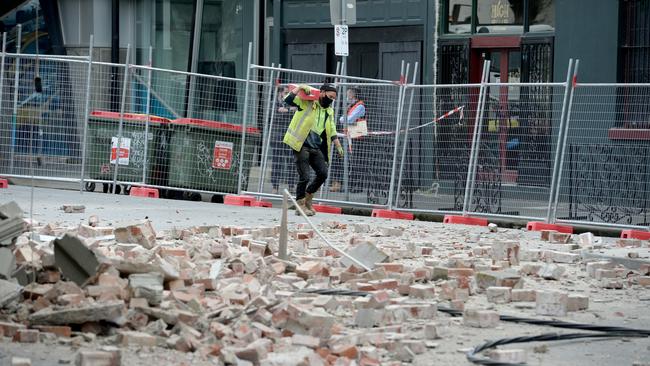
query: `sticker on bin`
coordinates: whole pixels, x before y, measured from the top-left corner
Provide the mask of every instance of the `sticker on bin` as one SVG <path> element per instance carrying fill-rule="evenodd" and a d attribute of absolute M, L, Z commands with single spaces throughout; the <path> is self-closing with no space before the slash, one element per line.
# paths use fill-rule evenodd
<path fill-rule="evenodd" d="M 216 141 L 215 143 L 213 157 L 212 168 L 216 169 L 220 169 L 229 170 L 232 164 L 233 148 L 233 142 Z"/>
<path fill-rule="evenodd" d="M 119 165 L 129 165 L 129 160 L 131 140 L 132 139 L 128 138 L 122 137 L 120 143 L 120 150 L 118 162 Z M 111 152 L 111 164 L 116 164 L 117 153 L 118 137 L 112 137 Z"/>

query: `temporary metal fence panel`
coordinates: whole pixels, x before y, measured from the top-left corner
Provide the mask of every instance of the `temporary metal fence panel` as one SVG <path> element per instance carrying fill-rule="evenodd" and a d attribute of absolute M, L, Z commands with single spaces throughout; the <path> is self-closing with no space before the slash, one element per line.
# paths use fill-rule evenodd
<path fill-rule="evenodd" d="M 475 171 L 467 213 L 585 223 L 621 227 L 648 227 L 650 223 L 650 140 L 646 134 L 650 113 L 650 84 L 576 84 L 573 97 L 566 102 L 569 83 L 521 83 L 487 84 L 481 129 L 476 131 L 476 160 L 470 157 L 481 84 L 420 86 L 397 82 L 250 65 L 247 79 L 197 74 L 142 66 L 96 62 L 82 58 L 40 57 L 2 52 L 0 66 L 0 173 L 4 176 L 87 182 L 86 188 L 139 185 L 158 187 L 171 198 L 183 191 L 219 194 L 244 192 L 274 196 L 284 188 L 294 189 L 297 178 L 292 150 L 281 141 L 294 111 L 282 103 L 288 84 L 307 83 L 317 88 L 328 78 L 339 88 L 334 117 L 345 152 L 344 160 L 333 154 L 329 177 L 318 197 L 321 201 L 360 206 L 380 206 L 413 211 L 434 212 L 462 212 L 469 172 Z M 352 103 L 346 101 L 346 91 L 353 90 L 364 103 L 367 132 L 352 139 L 353 129 L 345 121 Z M 35 92 L 34 80 L 37 75 L 42 79 L 43 92 Z M 559 130 L 563 120 L 567 127 L 566 134 Z"/>
<path fill-rule="evenodd" d="M 30 177 L 65 180 L 78 179 L 82 153 L 82 138 L 85 102 L 85 91 L 88 62 L 76 59 L 42 58 L 32 55 L 4 54 L 0 89 L 2 93 L 0 105 L 0 141 L 2 153 L 0 164 L 0 174 L 5 176 Z M 37 75 L 41 79 L 42 93 L 35 90 L 35 79 Z"/>
<path fill-rule="evenodd" d="M 473 182 L 471 199 L 467 211 L 474 214 L 501 215 L 534 219 L 546 219 L 553 172 L 554 157 L 562 117 L 563 105 L 568 86 L 563 83 L 508 84 L 502 83 L 490 83 L 486 89 L 486 98 L 478 148 L 478 158 L 475 162 L 475 178 Z"/>
<path fill-rule="evenodd" d="M 408 126 L 409 133 L 404 167 L 399 186 L 399 193 L 397 197 L 397 208 L 406 210 L 432 212 L 462 212 L 474 122 L 479 98 L 480 84 L 467 84 L 465 85 L 420 85 L 408 86 L 406 92 L 407 97 L 404 116 L 407 121 L 404 128 L 400 130 L 400 135 L 405 135 Z M 412 92 L 413 100 L 410 104 Z"/>
<path fill-rule="evenodd" d="M 328 74 L 253 65 L 255 81 L 262 83 L 258 89 L 263 91 L 255 101 L 250 101 L 256 106 L 249 106 L 252 112 L 250 120 L 257 120 L 264 130 L 263 153 L 259 165 L 261 174 L 252 174 L 253 180 L 248 192 L 269 195 L 277 195 L 284 187 L 294 191 L 298 177 L 291 148 L 282 142 L 295 109 L 283 102 L 290 89 L 300 84 L 308 84 L 317 90 L 325 80 L 334 83 L 339 91 L 334 106 L 339 141 L 344 145 L 345 156 L 340 158 L 333 147 L 328 181 L 323 186 L 318 198 L 323 201 L 329 201 L 357 205 L 388 205 L 389 191 L 393 169 L 395 126 L 399 104 L 400 84 L 383 80 L 368 79 Z M 348 109 L 357 103 L 347 102 L 348 89 L 364 102 L 365 114 L 361 119 L 365 120 L 368 132 L 365 136 L 352 138 L 350 134 L 354 128 L 347 129 L 347 121 Z M 264 92 L 271 85 L 270 93 Z"/>
<path fill-rule="evenodd" d="M 576 84 L 568 127 L 566 152 L 560 181 L 556 215 L 558 221 L 568 221 L 618 227 L 648 227 L 650 223 L 650 140 L 647 131 L 647 125 L 650 120 L 650 84 Z"/>
<path fill-rule="evenodd" d="M 112 132 L 118 132 L 118 136 L 110 135 L 103 145 L 101 168 L 109 173 L 99 178 L 104 184 L 113 183 L 106 178 L 117 168 L 116 184 L 124 186 L 141 185 L 163 188 L 163 196 L 177 198 L 182 192 L 195 192 L 191 197 L 198 197 L 197 192 L 220 194 L 238 193 L 239 176 L 248 177 L 251 159 L 260 143 L 259 130 L 253 123 L 246 126 L 249 136 L 244 152 L 246 158 L 240 158 L 243 126 L 241 111 L 246 84 L 245 80 L 218 76 L 193 74 L 144 66 L 129 65 L 129 72 L 126 84 L 122 85 L 125 98 L 124 115 L 94 109 L 89 125 L 99 124 L 113 128 Z M 116 159 L 116 143 L 120 143 L 120 159 Z M 117 123 L 122 125 L 122 134 L 113 129 Z M 244 177 L 243 182 L 246 187 L 248 179 Z M 242 162 L 246 167 L 239 169 Z"/>

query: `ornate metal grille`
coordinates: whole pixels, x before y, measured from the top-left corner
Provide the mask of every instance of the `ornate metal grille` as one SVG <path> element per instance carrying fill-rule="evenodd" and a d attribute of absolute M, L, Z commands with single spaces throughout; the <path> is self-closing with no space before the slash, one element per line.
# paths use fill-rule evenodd
<path fill-rule="evenodd" d="M 648 210 L 650 203 L 650 146 L 610 144 L 570 144 L 569 149 L 570 168 L 569 197 L 569 218 L 572 219 L 645 226 L 649 225 Z"/>

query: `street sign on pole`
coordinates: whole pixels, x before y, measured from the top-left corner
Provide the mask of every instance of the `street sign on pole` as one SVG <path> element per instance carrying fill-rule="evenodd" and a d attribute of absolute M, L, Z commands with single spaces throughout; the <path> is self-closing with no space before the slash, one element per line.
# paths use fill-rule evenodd
<path fill-rule="evenodd" d="M 330 8 L 331 24 L 336 25 L 340 24 L 355 25 L 356 23 L 356 0 L 330 0 Z M 346 5 L 344 9 L 341 8 L 342 3 Z M 345 12 L 341 11 L 345 10 Z"/>
<path fill-rule="evenodd" d="M 335 25 L 334 30 L 335 28 L 335 56 L 349 56 L 348 39 L 348 25 Z"/>

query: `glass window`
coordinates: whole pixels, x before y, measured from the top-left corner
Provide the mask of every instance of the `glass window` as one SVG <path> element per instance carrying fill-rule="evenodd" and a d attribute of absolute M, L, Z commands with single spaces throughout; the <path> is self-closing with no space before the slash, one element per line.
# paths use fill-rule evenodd
<path fill-rule="evenodd" d="M 9 12 L 0 18 L 0 32 L 7 32 L 7 43 L 6 52 L 16 52 L 17 34 L 17 24 L 22 24 L 21 47 L 21 53 L 27 53 L 32 54 L 36 53 L 36 27 L 38 26 L 39 35 L 38 44 L 40 53 L 50 53 L 52 46 L 47 32 L 47 28 L 45 22 L 38 0 L 31 0 Z M 38 11 L 38 22 L 36 19 L 37 9 Z"/>
<path fill-rule="evenodd" d="M 554 0 L 530 0 L 529 11 L 529 31 L 532 32 L 553 31 L 554 29 L 555 13 Z"/>
<path fill-rule="evenodd" d="M 199 72 L 213 74 L 206 69 L 214 67 L 208 64 L 221 63 L 218 75 L 233 77 L 245 78 L 245 70 L 241 67 L 236 67 L 244 64 L 243 17 L 243 9 L 241 1 L 205 0 L 204 4 L 199 55 Z M 202 66 L 205 71 L 201 71 Z"/>
<path fill-rule="evenodd" d="M 448 16 L 447 31 L 450 33 L 462 34 L 471 32 L 472 1 L 473 0 L 448 0 Z"/>
<path fill-rule="evenodd" d="M 244 47 L 243 32 L 244 11 L 241 1 L 225 0 L 204 0 L 203 16 L 201 28 L 201 37 L 197 67 L 197 73 L 229 77 L 245 78 L 246 74 L 244 56 L 248 47 Z M 196 94 L 192 101 L 192 114 L 205 119 L 224 121 L 231 123 L 239 123 L 239 113 L 236 102 L 241 90 L 234 81 L 203 78 L 198 78 L 195 88 Z"/>
<path fill-rule="evenodd" d="M 482 0 L 477 2 L 477 33 L 523 33 L 524 8 L 524 0 Z"/>
<path fill-rule="evenodd" d="M 194 18 L 193 5 L 193 1 L 189 0 L 156 0 L 155 16 L 154 55 L 154 66 L 164 68 L 187 71 L 188 69 L 191 45 L 192 22 Z"/>

